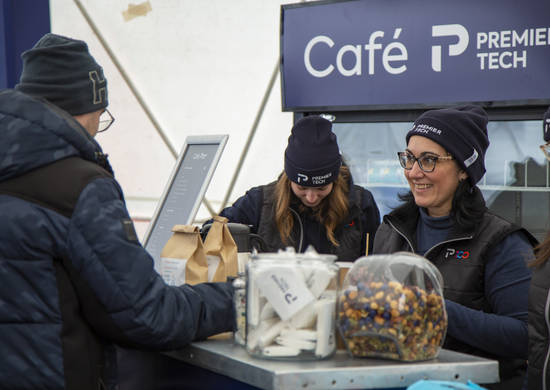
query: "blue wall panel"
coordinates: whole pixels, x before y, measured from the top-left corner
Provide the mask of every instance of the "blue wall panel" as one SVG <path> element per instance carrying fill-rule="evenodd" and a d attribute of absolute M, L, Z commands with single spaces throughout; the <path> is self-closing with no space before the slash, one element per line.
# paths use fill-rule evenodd
<path fill-rule="evenodd" d="M 32 47 L 41 36 L 50 31 L 50 23 L 49 0 L 0 0 L 0 89 L 11 88 L 16 84 L 20 76 L 22 64 L 20 56 L 22 52 Z"/>

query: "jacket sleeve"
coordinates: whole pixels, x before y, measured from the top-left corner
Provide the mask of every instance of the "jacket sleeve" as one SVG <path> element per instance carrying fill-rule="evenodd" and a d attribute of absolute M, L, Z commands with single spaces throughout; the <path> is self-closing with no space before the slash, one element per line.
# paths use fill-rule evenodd
<path fill-rule="evenodd" d="M 527 347 L 528 343 L 527 324 L 528 293 L 531 277 L 530 271 L 526 266 L 532 255 L 532 247 L 522 233 L 516 232 L 506 238 L 490 252 L 490 256 L 485 268 L 485 294 L 493 312 L 489 313 L 468 308 L 446 299 L 446 307 L 448 314 L 448 333 L 463 342 L 470 344 L 501 357 L 527 358 Z"/>
<path fill-rule="evenodd" d="M 380 224 L 380 212 L 375 200 L 370 191 L 363 189 L 362 204 L 362 220 L 363 228 L 365 232 L 362 239 L 362 247 L 366 250 L 367 241 L 366 237 L 368 232 L 368 250 L 369 254 L 373 254 L 374 242 L 376 232 Z"/>
<path fill-rule="evenodd" d="M 251 226 L 251 232 L 256 233 L 258 228 L 262 205 L 263 194 L 262 187 L 253 187 L 235 201 L 232 206 L 223 209 L 220 214 L 222 216 L 228 218 L 229 222 L 239 223 Z"/>
<path fill-rule="evenodd" d="M 232 287 L 227 283 L 209 283 L 193 286 L 185 285 L 178 287 L 168 286 L 154 270 L 153 260 L 138 241 L 125 205 L 121 190 L 116 181 L 110 178 L 100 178 L 89 183 L 81 193 L 71 218 L 63 261 L 73 282 L 86 319 L 95 331 L 110 340 L 123 345 L 166 350 L 180 348 L 194 339 L 200 339 L 216 333 L 232 330 L 234 319 L 232 300 Z"/>

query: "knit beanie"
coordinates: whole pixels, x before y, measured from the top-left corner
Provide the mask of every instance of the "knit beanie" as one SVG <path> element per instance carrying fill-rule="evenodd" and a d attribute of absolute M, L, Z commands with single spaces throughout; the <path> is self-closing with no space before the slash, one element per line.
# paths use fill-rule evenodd
<path fill-rule="evenodd" d="M 89 53 L 87 44 L 83 41 L 49 33 L 41 38 L 32 49 L 25 51 L 21 56 L 23 63 L 23 68 L 20 80 L 15 89 L 30 95 L 44 98 L 74 116 L 96 111 L 108 106 L 107 81 L 104 76 L 102 68 Z"/>
<path fill-rule="evenodd" d="M 480 106 L 469 105 L 459 107 L 433 110 L 427 111 L 418 117 L 413 126 L 406 136 L 407 144 L 411 136 L 418 135 L 428 138 L 440 145 L 454 157 L 459 165 L 468 175 L 472 187 L 482 178 L 486 171 L 484 160 L 486 151 L 489 145 L 487 131 L 488 115 Z"/>
<path fill-rule="evenodd" d="M 547 111 L 545 113 L 543 119 L 543 137 L 545 142 L 550 142 L 550 106 Z"/>
<path fill-rule="evenodd" d="M 306 187 L 312 187 L 323 186 L 336 180 L 338 176 L 341 164 L 341 158 L 336 136 L 332 131 L 332 126 L 331 122 L 319 116 L 307 116 L 297 121 L 291 130 L 291 134 L 288 140 L 288 145 L 285 152 L 285 173 L 291 181 Z"/>

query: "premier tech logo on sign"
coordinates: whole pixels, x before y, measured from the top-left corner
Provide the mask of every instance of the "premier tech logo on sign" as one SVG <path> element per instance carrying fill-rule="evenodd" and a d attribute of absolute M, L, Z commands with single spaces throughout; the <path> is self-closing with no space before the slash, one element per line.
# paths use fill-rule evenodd
<path fill-rule="evenodd" d="M 550 16 L 550 2 L 546 0 L 532 0 L 534 7 L 517 7 L 515 0 L 500 0 L 449 2 L 422 0 L 422 7 L 404 0 L 392 2 L 393 8 L 388 6 L 387 0 L 367 0 L 327 3 L 298 7 L 282 8 L 282 68 L 284 103 L 287 107 L 346 106 L 408 104 L 443 101 L 507 101 L 535 99 L 550 99 L 550 89 L 541 86 L 542 79 L 550 86 L 550 74 L 547 70 L 550 59 L 550 19 L 541 16 L 541 11 Z M 499 8 L 499 20 L 492 22 L 478 16 L 486 9 L 489 13 Z M 399 15 L 391 11 L 400 8 Z"/>
<path fill-rule="evenodd" d="M 386 72 L 392 74 L 401 74 L 407 70 L 408 51 L 404 44 L 394 41 L 385 46 L 380 41 L 386 34 L 382 31 L 376 31 L 371 34 L 367 43 L 354 45 L 348 44 L 342 46 L 334 51 L 334 61 L 321 69 L 314 67 L 311 60 L 312 51 L 319 45 L 325 45 L 332 49 L 336 43 L 328 36 L 320 35 L 313 38 L 307 43 L 304 52 L 304 65 L 309 74 L 317 78 L 328 77 L 334 70 L 346 77 L 362 75 L 365 67 L 367 74 L 373 75 L 377 65 Z M 477 56 L 481 70 L 509 69 L 510 68 L 527 67 L 527 53 L 526 49 L 518 50 L 525 47 L 550 45 L 550 28 L 538 28 L 536 29 L 526 29 L 520 32 L 513 30 L 508 30 L 497 32 L 477 32 L 476 39 Z M 443 52 L 450 57 L 458 56 L 464 53 L 470 42 L 470 35 L 465 27 L 458 24 L 432 26 L 432 38 L 441 37 L 456 37 L 456 42 L 445 47 L 439 44 L 431 45 L 431 67 L 434 72 L 441 72 Z M 342 63 L 345 56 L 352 56 L 352 66 L 348 68 Z M 402 32 L 402 28 L 396 28 L 392 39 L 397 39 Z"/>

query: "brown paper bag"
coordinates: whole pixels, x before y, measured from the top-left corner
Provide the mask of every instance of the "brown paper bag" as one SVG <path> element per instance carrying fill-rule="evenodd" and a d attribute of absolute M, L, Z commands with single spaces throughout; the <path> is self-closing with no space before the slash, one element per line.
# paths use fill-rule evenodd
<path fill-rule="evenodd" d="M 208 281 L 217 282 L 224 282 L 230 276 L 237 276 L 238 268 L 238 263 L 237 246 L 227 226 L 228 219 L 220 216 L 215 216 L 204 243 L 204 247 L 208 264 L 209 271 Z"/>
<path fill-rule="evenodd" d="M 198 227 L 189 225 L 175 225 L 172 229 L 173 234 L 167 242 L 161 252 L 161 269 L 160 273 L 167 284 L 180 286 L 185 283 L 192 284 L 202 283 L 208 281 L 208 265 L 202 241 Z"/>

